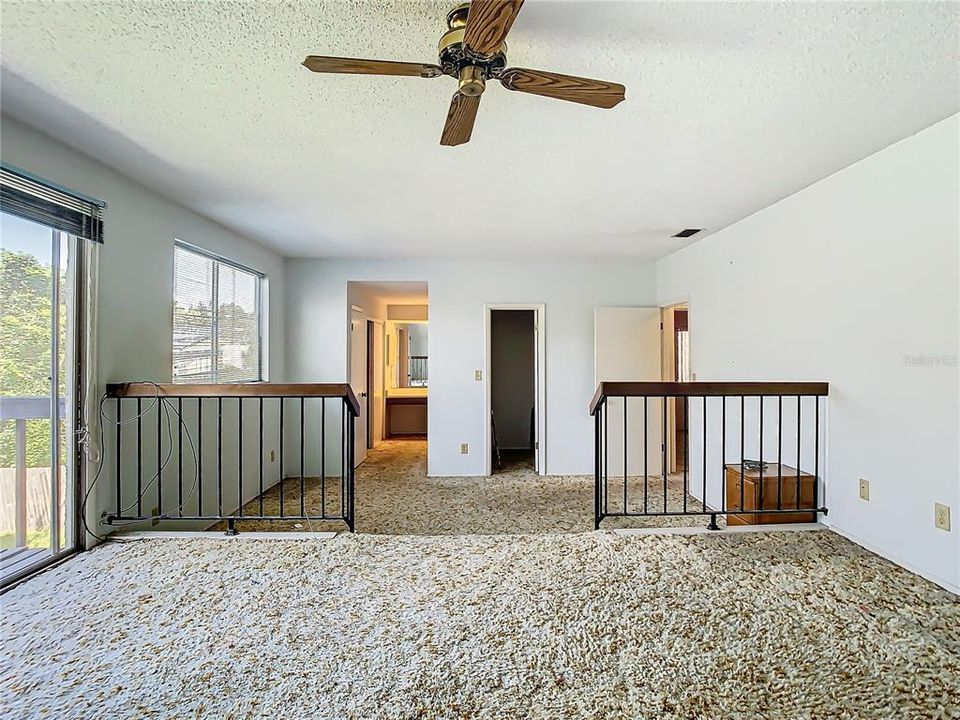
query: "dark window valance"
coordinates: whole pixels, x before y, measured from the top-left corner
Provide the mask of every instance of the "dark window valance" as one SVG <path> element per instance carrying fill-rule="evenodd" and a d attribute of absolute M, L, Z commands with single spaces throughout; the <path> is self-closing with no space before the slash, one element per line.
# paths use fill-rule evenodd
<path fill-rule="evenodd" d="M 103 243 L 103 210 L 107 207 L 105 203 L 40 179 L 27 172 L 4 163 L 0 167 L 0 208 L 4 212 L 66 232 L 75 236 Z"/>

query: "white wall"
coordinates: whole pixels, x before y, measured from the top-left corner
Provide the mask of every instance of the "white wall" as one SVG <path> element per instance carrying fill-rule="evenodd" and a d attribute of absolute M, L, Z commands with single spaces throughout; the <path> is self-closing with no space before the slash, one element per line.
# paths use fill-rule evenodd
<path fill-rule="evenodd" d="M 551 474 L 593 473 L 593 428 L 587 407 L 593 392 L 593 308 L 603 305 L 651 305 L 655 303 L 654 270 L 652 263 L 615 261 L 605 262 L 527 261 L 523 262 L 339 261 L 288 258 L 286 263 L 287 301 L 287 372 L 292 381 L 335 381 L 344 379 L 347 366 L 347 281 L 423 280 L 429 283 L 430 307 L 430 387 L 428 464 L 431 475 L 482 475 L 485 470 L 483 451 L 488 420 L 484 414 L 485 384 L 474 379 L 474 372 L 485 367 L 485 303 L 545 303 L 547 472 Z M 460 455 L 460 443 L 469 443 L 470 453 Z"/>
<path fill-rule="evenodd" d="M 955 115 L 657 263 L 658 294 L 661 304 L 689 299 L 692 368 L 699 381 L 752 380 L 824 380 L 830 382 L 825 478 L 829 525 L 855 540 L 955 590 L 960 583 L 960 431 L 957 358 L 960 333 L 958 302 L 960 247 L 960 183 L 958 177 L 960 122 Z M 953 531 L 945 532 L 934 527 L 934 501 L 951 505 Z M 871 481 L 871 501 L 858 499 L 859 477 Z"/>
<path fill-rule="evenodd" d="M 5 115 L 0 118 L 0 154 L 3 160 L 59 184 L 106 201 L 105 243 L 100 252 L 99 299 L 98 377 L 101 393 L 107 382 L 133 380 L 171 381 L 172 365 L 172 264 L 174 238 L 182 239 L 264 273 L 268 279 L 268 322 L 267 355 L 270 379 L 284 379 L 284 265 L 279 255 L 226 229 L 177 204 L 163 198 L 92 159 Z M 112 463 L 107 462 L 88 505 L 90 518 L 98 516 L 101 509 L 113 509 Z"/>

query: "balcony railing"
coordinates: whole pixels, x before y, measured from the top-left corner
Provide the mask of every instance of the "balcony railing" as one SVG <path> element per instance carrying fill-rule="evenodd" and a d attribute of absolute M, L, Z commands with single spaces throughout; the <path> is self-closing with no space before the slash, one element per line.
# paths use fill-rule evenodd
<path fill-rule="evenodd" d="M 819 513 L 826 513 L 821 469 L 825 444 L 821 438 L 829 384 L 820 382 L 761 383 L 757 382 L 678 383 L 662 382 L 602 382 L 589 407 L 595 421 L 595 528 L 607 517 L 641 517 L 710 516 L 709 528 L 718 529 L 718 516 L 724 516 L 727 525 L 772 522 L 815 522 Z M 683 418 L 682 431 L 677 430 L 676 416 Z"/>
<path fill-rule="evenodd" d="M 236 532 L 236 521 L 343 521 L 352 532 L 354 525 L 354 458 L 355 420 L 361 408 L 349 384 L 277 383 L 208 384 L 125 383 L 108 385 L 107 396 L 115 399 L 113 422 L 114 505 L 104 520 L 113 526 L 148 521 L 159 525 L 174 522 L 226 523 L 228 533 Z"/>
<path fill-rule="evenodd" d="M 28 467 L 27 423 L 31 420 L 51 420 L 52 399 L 48 396 L 30 397 L 0 397 L 0 422 L 14 422 L 15 452 L 13 467 L 0 469 L 3 474 L 3 481 L 0 485 L 0 532 L 14 531 L 14 545 L 18 548 L 26 546 L 28 533 L 49 526 L 54 496 L 52 490 L 53 475 L 51 467 Z M 66 404 L 64 398 L 58 398 L 58 417 L 65 417 Z"/>

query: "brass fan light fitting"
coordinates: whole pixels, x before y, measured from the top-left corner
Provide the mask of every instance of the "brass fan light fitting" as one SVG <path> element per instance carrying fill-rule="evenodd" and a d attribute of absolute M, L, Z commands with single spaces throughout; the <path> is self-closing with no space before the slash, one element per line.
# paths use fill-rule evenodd
<path fill-rule="evenodd" d="M 486 79 L 498 77 L 506 64 L 506 43 L 502 42 L 496 52 L 488 56 L 477 56 L 469 52 L 463 44 L 470 2 L 462 2 L 448 12 L 446 20 L 448 29 L 441 37 L 438 46 L 439 63 L 443 73 L 459 80 L 459 93 L 472 97 L 484 93 Z"/>

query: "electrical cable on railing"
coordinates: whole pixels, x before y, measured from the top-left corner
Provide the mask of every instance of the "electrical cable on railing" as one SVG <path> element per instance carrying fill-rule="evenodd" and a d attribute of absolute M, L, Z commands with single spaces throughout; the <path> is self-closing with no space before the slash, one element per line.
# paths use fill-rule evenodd
<path fill-rule="evenodd" d="M 173 511 L 180 511 L 198 488 L 199 482 L 199 461 L 189 428 L 183 420 L 182 416 L 167 399 L 161 396 L 161 388 L 157 383 L 150 381 L 140 381 L 146 384 L 152 385 L 156 390 L 154 401 L 150 406 L 134 417 L 124 421 L 109 419 L 104 410 L 104 404 L 108 398 L 105 392 L 101 398 L 98 407 L 98 416 L 102 430 L 104 421 L 112 422 L 118 429 L 141 419 L 154 408 L 158 408 L 158 423 L 161 422 L 158 405 L 163 404 L 167 421 L 169 451 L 157 474 L 140 492 L 137 499 L 142 499 L 144 492 L 162 473 L 172 455 L 172 431 L 169 414 L 171 409 L 178 419 L 178 425 L 183 428 L 194 459 L 194 475 L 192 487 L 182 502 Z M 122 539 L 107 535 L 100 535 L 91 530 L 87 522 L 86 510 L 90 495 L 102 474 L 104 459 L 103 447 L 101 443 L 96 472 L 84 495 L 80 508 L 81 522 L 85 530 L 89 535 L 102 542 L 131 542 L 131 539 Z M 169 512 L 154 516 L 118 523 L 122 525 L 168 518 Z M 84 440 L 88 441 L 90 434 L 86 427 Z M 132 505 L 122 510 L 129 510 L 136 502 Z"/>

